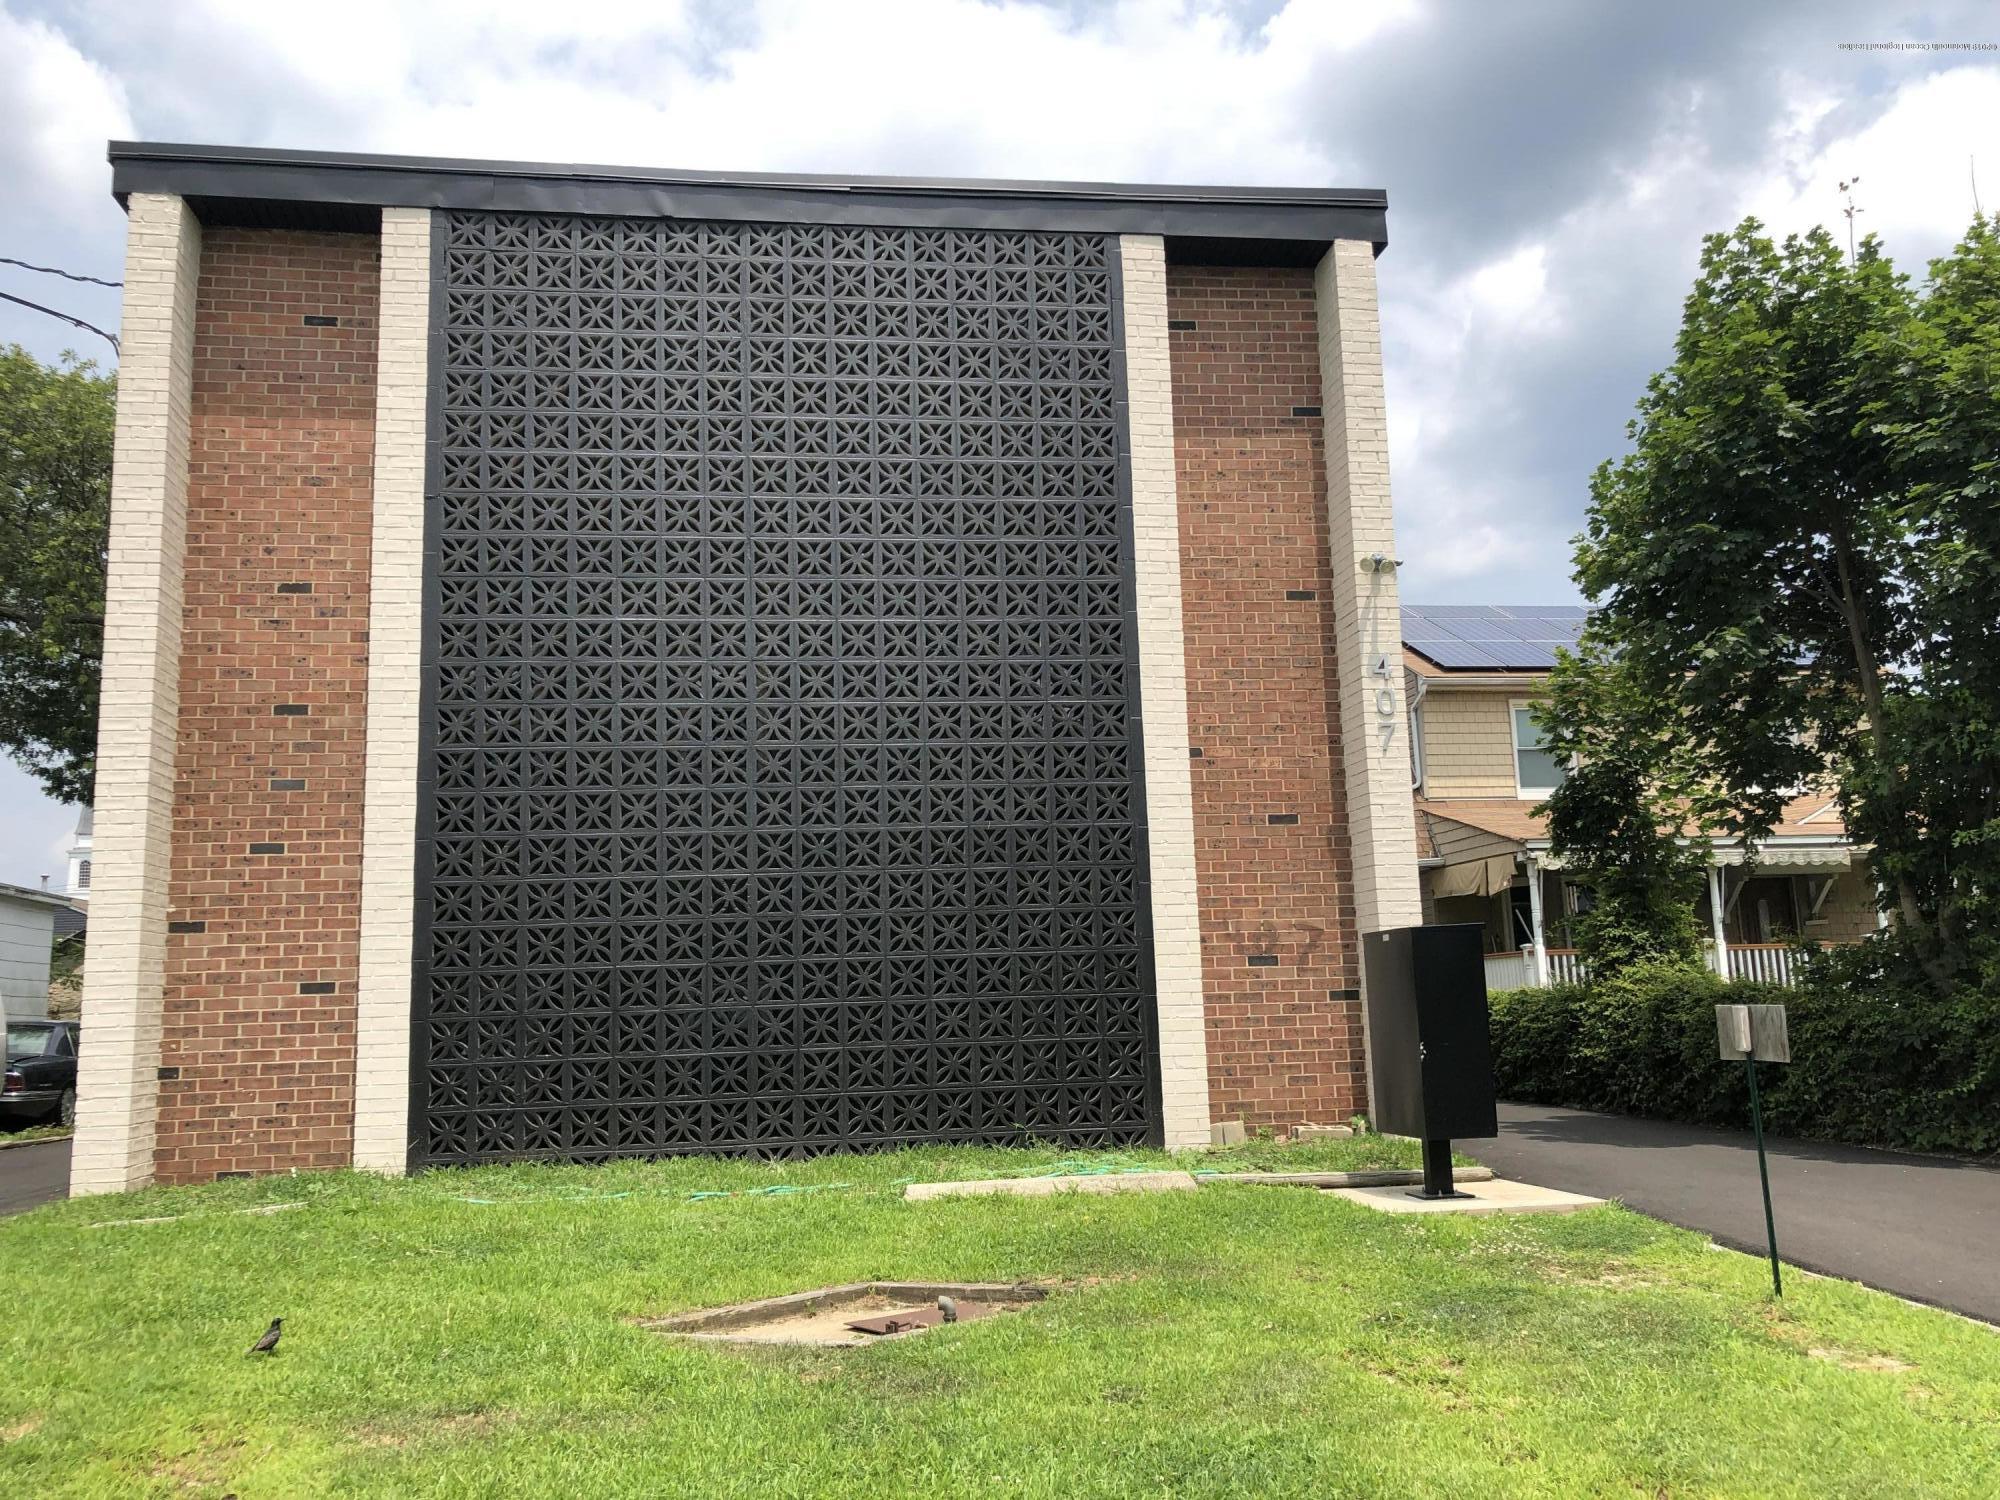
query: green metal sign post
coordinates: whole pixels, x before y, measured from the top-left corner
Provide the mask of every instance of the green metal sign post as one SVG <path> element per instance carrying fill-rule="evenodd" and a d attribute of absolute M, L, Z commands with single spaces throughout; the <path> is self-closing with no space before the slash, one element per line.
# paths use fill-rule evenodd
<path fill-rule="evenodd" d="M 1740 1057 L 1745 1067 L 1757 1154 L 1774 1296 L 1783 1298 L 1782 1277 L 1776 1238 L 1767 1156 L 1762 1125 L 1761 1100 L 1756 1065 L 1759 1060 L 1789 1063 L 1790 1057 L 1785 1007 L 1781 1005 L 1720 1005 L 1716 1007 L 1720 1054 L 1726 1060 Z"/>
<path fill-rule="evenodd" d="M 1761 1106 L 1755 1057 L 1747 1054 L 1744 1058 L 1758 1159 L 1774 1295 L 1781 1298 L 1783 1294 L 1780 1263 L 1776 1240 L 1767 1160 L 1762 1129 Z"/>

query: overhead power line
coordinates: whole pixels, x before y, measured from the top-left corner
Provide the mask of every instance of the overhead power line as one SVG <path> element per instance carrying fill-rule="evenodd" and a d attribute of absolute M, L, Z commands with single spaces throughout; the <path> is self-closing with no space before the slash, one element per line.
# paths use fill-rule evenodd
<path fill-rule="evenodd" d="M 122 287 L 122 282 L 109 280 L 70 272 L 59 268 L 37 265 L 10 257 L 0 256 L 0 264 L 10 265 L 35 272 L 55 275 L 72 281 L 112 288 Z"/>
<path fill-rule="evenodd" d="M 122 355 L 118 338 L 90 323 L 57 310 L 11 294 L 0 292 L 0 299 L 43 313 L 104 338 L 114 350 Z"/>

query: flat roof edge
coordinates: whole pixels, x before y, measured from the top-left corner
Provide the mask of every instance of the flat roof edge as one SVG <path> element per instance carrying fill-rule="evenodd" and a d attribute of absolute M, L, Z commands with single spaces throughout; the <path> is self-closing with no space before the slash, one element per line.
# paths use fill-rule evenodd
<path fill-rule="evenodd" d="M 1386 242 L 1386 194 L 1380 190 L 1196 186 L 690 171 L 115 141 L 108 148 L 115 195 L 122 201 L 133 192 L 165 192 L 193 199 L 585 213 L 630 216 L 1155 234 L 1186 240 L 1243 240 L 1290 244 L 1362 238 L 1381 248 Z"/>

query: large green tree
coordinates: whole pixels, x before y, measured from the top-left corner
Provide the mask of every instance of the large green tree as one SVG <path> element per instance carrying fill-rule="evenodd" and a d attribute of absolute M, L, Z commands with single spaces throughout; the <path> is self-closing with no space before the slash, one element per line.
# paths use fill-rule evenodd
<path fill-rule="evenodd" d="M 1705 833 L 1726 815 L 1676 723 L 1674 707 L 1591 626 L 1573 654 L 1564 653 L 1541 711 L 1548 729 L 1547 748 L 1573 766 L 1550 800 L 1552 842 L 1572 881 L 1591 896 L 1571 922 L 1572 939 L 1595 975 L 1606 977 L 1637 962 L 1660 961 L 1697 966 L 1701 958 L 1696 902 L 1703 888 L 1708 844 L 1682 833 Z"/>
<path fill-rule="evenodd" d="M 1934 905 L 1942 950 L 1953 956 L 1986 939 L 1982 960 L 2000 977 L 2000 672 L 2000 219 L 1980 219 L 1950 256 L 1936 261 L 1915 322 L 1875 363 L 1886 370 L 1893 359 L 1902 378 L 1879 393 L 1875 412 L 1898 476 L 1911 486 L 1900 517 L 1910 544 L 1902 575 L 1915 623 L 1913 642 L 1885 705 L 1886 736 L 1904 770 L 1868 806 L 1855 808 L 1856 827 L 1876 842 L 1885 874 Z"/>
<path fill-rule="evenodd" d="M 1575 576 L 1595 607 L 1589 650 L 1561 666 L 1549 716 L 1558 745 L 1591 755 L 1591 742 L 1628 744 L 1651 758 L 1649 771 L 1624 770 L 1622 824 L 1606 815 L 1607 774 L 1583 774 L 1551 799 L 1552 838 L 1586 866 L 1611 860 L 1612 832 L 1648 822 L 1667 841 L 1691 814 L 1702 828 L 1752 840 L 1768 835 L 1794 788 L 1833 781 L 1852 833 L 1874 846 L 1874 866 L 1914 958 L 1940 990 L 1966 969 L 2000 877 L 2000 735 L 1996 735 L 1996 493 L 1999 245 L 1983 220 L 1916 290 L 1871 240 L 1851 259 L 1823 230 L 1773 243 L 1754 220 L 1707 240 L 1670 367 L 1649 384 L 1631 428 L 1632 452 L 1598 470 Z M 1586 691 L 1564 679 L 1608 671 L 1614 661 L 1621 691 Z"/>
<path fill-rule="evenodd" d="M 47 367 L 17 345 L 0 351 L 0 748 L 30 770 L 59 801 L 86 802 L 92 797 L 104 612 L 108 503 L 114 428 L 114 379 L 70 355 Z"/>

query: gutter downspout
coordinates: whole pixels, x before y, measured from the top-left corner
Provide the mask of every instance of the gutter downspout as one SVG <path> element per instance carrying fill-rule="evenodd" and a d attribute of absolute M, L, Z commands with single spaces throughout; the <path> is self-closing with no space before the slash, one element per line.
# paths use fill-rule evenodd
<path fill-rule="evenodd" d="M 1425 757 L 1417 723 L 1418 715 L 1428 691 L 1428 680 L 1420 674 L 1408 673 L 1415 684 L 1415 692 L 1410 695 L 1407 707 L 1413 752 L 1413 790 L 1422 791 L 1426 777 Z"/>

